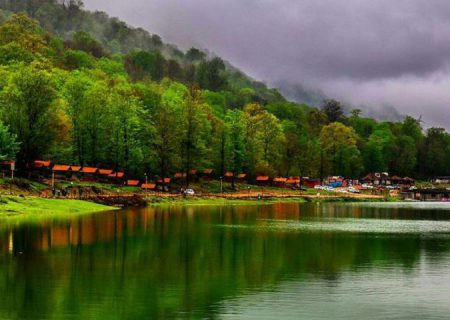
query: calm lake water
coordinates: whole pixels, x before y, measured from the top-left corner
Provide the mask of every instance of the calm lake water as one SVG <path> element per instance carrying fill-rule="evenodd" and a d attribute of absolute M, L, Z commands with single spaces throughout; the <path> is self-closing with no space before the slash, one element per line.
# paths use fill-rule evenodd
<path fill-rule="evenodd" d="M 19 223 L 0 220 L 0 319 L 165 319 L 169 318 L 234 319 L 450 319 L 450 204 L 289 204 L 220 207 L 206 206 L 159 208 L 102 213 L 64 220 L 48 219 L 41 222 Z"/>

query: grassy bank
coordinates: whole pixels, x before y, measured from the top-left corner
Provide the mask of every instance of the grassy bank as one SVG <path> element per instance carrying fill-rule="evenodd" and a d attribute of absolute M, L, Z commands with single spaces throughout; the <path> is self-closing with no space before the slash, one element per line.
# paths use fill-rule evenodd
<path fill-rule="evenodd" d="M 213 205 L 217 206 L 224 205 L 255 205 L 281 203 L 295 203 L 318 202 L 378 202 L 395 201 L 392 199 L 387 200 L 379 198 L 375 199 L 371 198 L 340 197 L 325 197 L 323 196 L 319 198 L 315 197 L 302 196 L 285 198 L 279 197 L 270 197 L 259 200 L 256 198 L 250 198 L 240 199 L 216 197 L 190 197 L 184 198 L 180 196 L 178 197 L 166 197 L 150 196 L 145 198 L 148 202 L 150 206 L 183 205 L 193 205 L 200 206 Z"/>
<path fill-rule="evenodd" d="M 35 197 L 0 196 L 0 217 L 16 216 L 20 215 L 29 214 L 79 214 L 90 213 L 108 210 L 112 210 L 113 208 L 89 202 L 76 200 L 43 199 Z"/>

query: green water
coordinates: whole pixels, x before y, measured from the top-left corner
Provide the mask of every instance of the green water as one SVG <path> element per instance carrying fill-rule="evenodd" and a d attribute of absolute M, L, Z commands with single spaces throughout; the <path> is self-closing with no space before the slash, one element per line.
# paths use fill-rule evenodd
<path fill-rule="evenodd" d="M 300 204 L 290 203 L 256 206 L 239 206 L 219 207 L 205 206 L 154 208 L 97 214 L 64 220 L 48 219 L 41 222 L 19 223 L 0 219 L 0 319 L 304 319 L 450 319 L 450 204 Z"/>

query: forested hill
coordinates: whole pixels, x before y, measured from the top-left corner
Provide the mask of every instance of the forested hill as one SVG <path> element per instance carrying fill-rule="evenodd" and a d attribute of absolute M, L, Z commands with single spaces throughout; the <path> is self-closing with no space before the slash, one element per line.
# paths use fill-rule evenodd
<path fill-rule="evenodd" d="M 38 21 L 45 30 L 68 42 L 73 42 L 75 33 L 86 32 L 101 45 L 97 47 L 91 46 L 90 51 L 96 57 L 114 53 L 129 54 L 135 59 L 150 58 L 154 60 L 153 66 L 148 65 L 153 80 L 159 80 L 166 76 L 182 81 L 191 81 L 195 75 L 196 68 L 208 68 L 215 67 L 233 81 L 226 84 L 236 90 L 251 87 L 261 100 L 278 100 L 283 98 L 277 91 L 268 89 L 265 84 L 252 79 L 218 57 L 211 57 L 205 52 L 199 49 L 193 48 L 187 52 L 183 52 L 173 45 L 164 43 L 159 35 L 152 34 L 141 28 L 135 28 L 116 18 L 109 17 L 105 12 L 91 12 L 83 9 L 83 2 L 79 0 L 0 0 L 0 9 L 5 10 L 0 16 L 0 21 L 5 20 L 12 13 L 22 12 Z M 203 79 L 204 85 L 214 90 L 223 88 L 225 84 L 220 78 L 214 83 L 205 83 L 207 79 Z M 151 52 L 151 56 L 144 57 L 136 52 L 141 50 Z M 214 66 L 206 65 L 209 59 Z"/>
<path fill-rule="evenodd" d="M 256 175 L 283 176 L 313 176 L 340 175 L 357 178 L 368 172 L 388 172 L 399 175 L 425 177 L 450 174 L 450 135 L 442 129 L 432 128 L 424 132 L 419 121 L 409 117 L 400 122 L 380 122 L 362 116 L 357 109 L 345 116 L 339 101 L 327 100 L 320 109 L 288 102 L 277 92 L 249 79 L 216 57 L 209 57 L 199 50 L 192 49 L 185 53 L 154 39 L 160 39 L 139 29 L 132 29 L 116 19 L 111 19 L 101 13 L 87 13 L 77 1 L 0 1 L 1 9 L 0 42 L 0 156 L 3 160 L 16 158 L 20 169 L 35 159 L 51 159 L 57 163 L 112 168 L 140 178 L 145 173 L 155 176 L 167 176 L 176 172 L 211 168 L 221 175 L 226 171 Z"/>

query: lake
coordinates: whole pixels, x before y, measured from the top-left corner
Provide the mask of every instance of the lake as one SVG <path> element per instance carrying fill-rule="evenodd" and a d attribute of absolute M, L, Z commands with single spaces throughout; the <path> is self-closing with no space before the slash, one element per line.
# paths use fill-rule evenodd
<path fill-rule="evenodd" d="M 67 219 L 50 219 L 27 222 L 0 220 L 0 319 L 290 319 L 450 319 L 450 204 L 415 203 L 409 204 L 340 204 L 288 203 L 284 204 L 229 206 L 180 206 L 134 209 L 89 215 Z"/>

